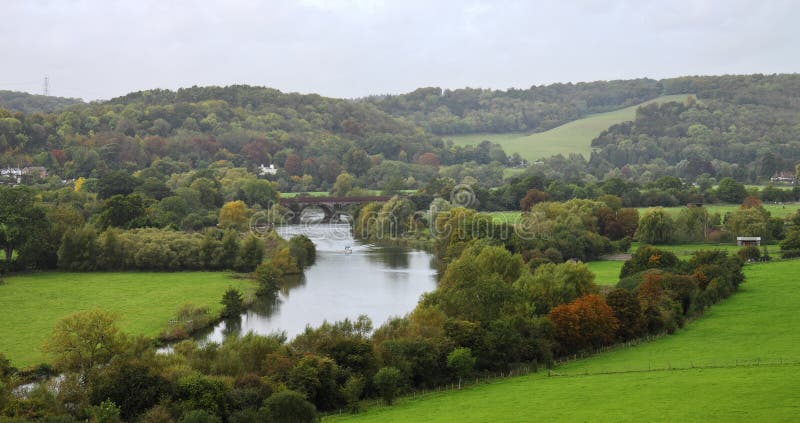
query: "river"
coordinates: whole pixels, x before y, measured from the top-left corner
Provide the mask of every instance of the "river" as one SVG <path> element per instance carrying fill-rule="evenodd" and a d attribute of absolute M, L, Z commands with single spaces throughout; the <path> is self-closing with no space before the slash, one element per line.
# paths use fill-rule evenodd
<path fill-rule="evenodd" d="M 307 325 L 318 326 L 324 321 L 333 322 L 348 318 L 353 320 L 362 314 L 369 316 L 376 328 L 391 317 L 404 315 L 413 310 L 423 293 L 431 291 L 436 288 L 436 274 L 432 255 L 427 252 L 400 247 L 381 246 L 354 241 L 349 224 L 303 224 L 280 226 L 275 228 L 281 236 L 288 239 L 297 234 L 306 234 L 317 247 L 317 257 L 315 263 L 307 268 L 302 276 L 288 279 L 286 288 L 281 290 L 274 301 L 258 301 L 242 315 L 240 321 L 221 322 L 209 332 L 197 339 L 202 342 L 222 342 L 226 336 L 238 336 L 250 332 L 263 335 L 283 331 L 289 339 L 304 331 Z M 349 246 L 353 253 L 345 254 L 345 248 Z"/>

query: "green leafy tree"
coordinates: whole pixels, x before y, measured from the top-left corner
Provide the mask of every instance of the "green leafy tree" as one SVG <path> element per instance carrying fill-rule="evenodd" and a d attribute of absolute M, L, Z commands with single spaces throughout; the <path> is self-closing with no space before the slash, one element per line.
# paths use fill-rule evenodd
<path fill-rule="evenodd" d="M 505 312 L 514 309 L 520 305 L 524 299 L 520 290 L 516 289 L 513 285 L 526 271 L 522 258 L 518 255 L 513 255 L 502 247 L 485 247 L 475 246 L 464 251 L 459 258 L 449 264 L 439 284 L 439 288 L 425 298 L 424 302 L 437 306 L 448 316 L 471 321 L 488 322 L 497 318 Z"/>
<path fill-rule="evenodd" d="M 735 181 L 733 178 L 727 177 L 719 181 L 717 192 L 717 196 L 723 201 L 727 203 L 739 204 L 744 200 L 747 195 L 747 192 L 744 185 Z"/>
<path fill-rule="evenodd" d="M 54 363 L 56 367 L 64 371 L 79 373 L 83 380 L 88 380 L 97 367 L 108 363 L 124 349 L 125 341 L 116 325 L 116 317 L 108 312 L 100 310 L 90 310 L 76 313 L 66 316 L 56 324 L 50 337 L 44 346 L 44 350 L 54 356 Z"/>
<path fill-rule="evenodd" d="M 363 392 L 365 384 L 363 378 L 357 375 L 351 375 L 342 388 L 342 394 L 349 409 L 351 413 L 358 413 L 360 410 L 359 401 Z"/>
<path fill-rule="evenodd" d="M 193 181 L 189 187 L 196 191 L 199 195 L 199 201 L 202 207 L 209 209 L 215 209 L 221 206 L 223 201 L 223 197 L 221 191 L 220 183 L 212 177 L 207 177 L 203 176 Z"/>
<path fill-rule="evenodd" d="M 83 227 L 67 231 L 63 236 L 61 245 L 58 251 L 58 266 L 63 269 L 73 271 L 88 271 L 96 269 L 98 264 L 97 259 L 99 247 L 97 238 L 97 234 L 94 228 L 90 226 Z"/>
<path fill-rule="evenodd" d="M 264 401 L 264 405 L 260 411 L 266 421 L 293 423 L 311 423 L 316 421 L 317 417 L 317 412 L 315 406 L 304 398 L 302 394 L 291 390 L 285 390 L 272 395 Z"/>
<path fill-rule="evenodd" d="M 283 273 L 279 267 L 270 262 L 266 262 L 261 264 L 257 267 L 255 272 L 256 276 L 256 280 L 259 286 L 257 293 L 259 295 L 275 295 L 281 286 L 283 278 Z"/>
<path fill-rule="evenodd" d="M 114 195 L 107 199 L 103 204 L 99 218 L 99 221 L 102 227 L 107 227 L 111 226 L 115 227 L 124 228 L 134 227 L 138 226 L 137 221 L 145 216 L 145 207 L 142 198 L 137 194 L 130 195 Z"/>
<path fill-rule="evenodd" d="M 645 245 L 639 248 L 632 254 L 631 258 L 624 263 L 620 274 L 620 278 L 624 278 L 630 276 L 648 269 L 660 269 L 669 270 L 673 269 L 679 265 L 679 261 L 677 257 L 674 253 L 656 248 L 656 247 Z"/>
<path fill-rule="evenodd" d="M 762 206 L 757 207 L 741 208 L 728 214 L 725 220 L 725 229 L 730 233 L 732 237 L 743 236 L 759 236 L 766 240 L 768 235 L 768 225 L 770 218 L 770 213 Z"/>
<path fill-rule="evenodd" d="M 614 316 L 619 323 L 618 330 L 618 338 L 622 340 L 630 340 L 639 337 L 643 332 L 644 327 L 643 314 L 641 307 L 636 295 L 625 289 L 621 288 L 617 288 L 606 294 L 606 302 L 613 311 Z"/>
<path fill-rule="evenodd" d="M 220 418 L 204 410 L 193 410 L 186 413 L 179 421 L 179 423 L 221 423 L 222 421 Z"/>
<path fill-rule="evenodd" d="M 241 188 L 244 194 L 245 199 L 248 205 L 252 206 L 256 205 L 260 205 L 262 209 L 267 209 L 277 202 L 278 198 L 278 193 L 273 183 L 262 179 L 252 179 L 244 183 Z"/>
<path fill-rule="evenodd" d="M 476 360 L 469 348 L 457 348 L 450 352 L 447 357 L 447 367 L 451 369 L 458 376 L 458 388 L 461 389 L 462 378 L 469 376 L 473 370 Z"/>
<path fill-rule="evenodd" d="M 89 414 L 91 416 L 92 422 L 101 423 L 117 423 L 121 422 L 120 411 L 119 407 L 113 402 L 108 400 L 98 404 L 100 405 L 90 407 Z"/>
<path fill-rule="evenodd" d="M 228 399 L 229 391 L 228 387 L 224 382 L 205 376 L 197 374 L 191 374 L 178 379 L 175 397 L 185 402 L 185 406 L 193 410 L 202 410 L 216 417 L 225 417 L 228 413 L 229 404 Z"/>
<path fill-rule="evenodd" d="M 711 227 L 711 219 L 705 207 L 685 207 L 679 212 L 675 222 L 676 226 L 676 238 L 682 241 L 697 242 L 701 242 L 706 239 L 706 235 Z"/>
<path fill-rule="evenodd" d="M 236 261 L 236 270 L 243 272 L 252 272 L 261 263 L 264 257 L 264 242 L 252 233 L 249 233 L 242 242 L 238 253 L 238 257 Z"/>
<path fill-rule="evenodd" d="M 220 268 L 220 261 L 222 253 L 222 243 L 218 237 L 219 231 L 212 229 L 207 229 L 204 234 L 199 249 L 199 256 L 200 262 L 205 269 L 216 269 Z"/>
<path fill-rule="evenodd" d="M 584 263 L 565 262 L 560 264 L 547 263 L 536 268 L 532 278 L 522 278 L 515 286 L 529 293 L 538 313 L 545 314 L 557 305 L 567 303 L 586 295 L 597 292 L 597 288 L 594 282 L 594 275 Z"/>
<path fill-rule="evenodd" d="M 354 177 L 345 171 L 337 176 L 336 180 L 331 191 L 331 195 L 342 197 L 347 195 L 353 189 Z"/>
<path fill-rule="evenodd" d="M 401 377 L 401 373 L 397 368 L 391 367 L 383 367 L 377 372 L 373 378 L 373 383 L 383 399 L 388 405 L 392 404 L 397 394 L 400 387 Z"/>
<path fill-rule="evenodd" d="M 228 202 L 221 208 L 219 216 L 219 227 L 223 229 L 227 229 L 231 228 L 239 230 L 243 230 L 247 228 L 248 224 L 247 208 L 245 203 L 240 200 Z"/>
<path fill-rule="evenodd" d="M 107 199 L 117 195 L 128 195 L 134 192 L 134 191 L 140 183 L 138 179 L 126 172 L 121 170 L 119 171 L 112 171 L 98 179 L 96 187 L 99 199 Z"/>
<path fill-rule="evenodd" d="M 314 263 L 316 256 L 316 248 L 313 242 L 305 235 L 295 235 L 289 241 L 289 248 L 290 254 L 296 261 L 298 266 L 304 268 Z"/>
<path fill-rule="evenodd" d="M 106 270 L 115 270 L 123 267 L 124 259 L 124 255 L 122 243 L 120 241 L 118 231 L 120 230 L 113 228 L 108 228 L 99 236 L 99 255 L 97 265 L 99 269 Z"/>
<path fill-rule="evenodd" d="M 790 231 L 784 240 L 780 244 L 781 254 L 783 258 L 791 258 L 800 257 L 800 229 L 795 229 Z"/>
<path fill-rule="evenodd" d="M 34 191 L 26 187 L 15 187 L 11 188 L 0 186 L 0 247 L 4 250 L 6 263 L 11 263 L 13 252 L 32 242 L 41 235 L 42 229 L 47 227 L 47 219 L 43 208 L 36 204 Z"/>
<path fill-rule="evenodd" d="M 344 156 L 344 165 L 350 173 L 351 172 L 358 177 L 365 174 L 372 164 L 369 156 L 365 150 L 356 148 L 351 148 Z"/>
<path fill-rule="evenodd" d="M 650 244 L 667 244 L 671 242 L 675 239 L 675 224 L 668 212 L 660 208 L 648 210 L 641 219 L 636 234 L 639 241 Z"/>
<path fill-rule="evenodd" d="M 104 368 L 98 374 L 95 381 L 90 387 L 90 398 L 93 404 L 100 404 L 104 401 L 111 401 L 119 406 L 119 413 L 121 418 L 126 421 L 132 421 L 138 416 L 158 403 L 160 399 L 170 394 L 174 387 L 172 383 L 146 366 L 129 362 L 121 361 Z"/>
<path fill-rule="evenodd" d="M 239 252 L 240 245 L 237 232 L 233 229 L 229 229 L 224 232 L 221 243 L 219 262 L 220 267 L 224 269 L 232 269 L 235 267 Z"/>
<path fill-rule="evenodd" d="M 221 303 L 224 307 L 220 317 L 227 318 L 239 317 L 244 308 L 244 302 L 242 294 L 240 291 L 234 288 L 230 287 L 226 291 L 222 298 Z"/>

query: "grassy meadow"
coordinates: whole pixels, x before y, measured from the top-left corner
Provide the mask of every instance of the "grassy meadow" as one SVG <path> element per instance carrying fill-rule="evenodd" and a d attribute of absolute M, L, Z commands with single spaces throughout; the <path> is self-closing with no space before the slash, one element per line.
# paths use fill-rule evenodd
<path fill-rule="evenodd" d="M 797 213 L 800 208 L 800 203 L 771 204 L 765 203 L 763 205 L 766 210 L 769 211 L 772 217 L 784 218 Z M 722 216 L 739 208 L 741 206 L 737 204 L 706 204 L 704 206 L 710 214 L 718 213 Z M 676 214 L 686 206 L 678 206 L 674 207 L 666 207 L 663 209 L 672 215 L 678 215 Z M 652 207 L 641 207 L 637 209 L 641 215 Z"/>
<path fill-rule="evenodd" d="M 24 367 L 46 362 L 47 358 L 40 348 L 45 340 L 49 337 L 54 326 L 62 317 L 75 312 L 97 308 L 117 313 L 119 326 L 126 333 L 155 337 L 162 331 L 179 306 L 186 303 L 210 307 L 213 313 L 221 309 L 220 299 L 229 285 L 245 292 L 253 289 L 254 285 L 250 280 L 233 278 L 231 273 L 215 272 L 138 273 L 134 272 L 104 273 L 72 273 L 48 272 L 20 275 L 5 278 L 5 283 L 0 285 L 0 352 L 6 355 L 16 367 Z"/>
<path fill-rule="evenodd" d="M 615 124 L 635 119 L 636 109 L 640 106 L 656 102 L 678 101 L 683 103 L 688 95 L 677 95 L 663 96 L 641 104 L 613 111 L 589 115 L 585 117 L 543 132 L 529 134 L 524 133 L 480 134 L 457 135 L 444 137 L 452 140 L 457 145 L 476 145 L 483 141 L 487 140 L 500 144 L 507 154 L 519 153 L 522 157 L 530 161 L 558 154 L 568 155 L 572 153 L 581 154 L 588 159 L 591 150 L 590 146 L 591 140 L 598 136 L 602 131 Z"/>
<path fill-rule="evenodd" d="M 800 211 L 800 203 L 787 203 L 783 205 L 777 204 L 764 204 L 765 209 L 770 212 L 772 217 L 786 218 Z M 489 212 L 495 222 L 518 223 L 521 219 L 521 211 L 500 211 L 498 212 Z M 734 211 L 741 206 L 737 204 L 709 204 L 704 206 L 710 214 L 718 213 L 723 217 L 728 212 Z M 677 206 L 675 207 L 668 207 L 662 208 L 672 216 L 676 216 L 686 206 Z M 640 216 L 653 207 L 640 207 L 636 209 L 639 211 Z"/>
<path fill-rule="evenodd" d="M 615 286 L 619 280 L 619 275 L 624 261 L 619 260 L 600 260 L 598 261 L 592 261 L 587 263 L 590 270 L 595 276 L 595 284 L 603 286 Z"/>
<path fill-rule="evenodd" d="M 449 421 L 478 422 L 499 421 L 795 421 L 800 413 L 797 393 L 800 388 L 800 330 L 800 314 L 796 313 L 796 305 L 800 300 L 795 274 L 800 267 L 799 260 L 748 265 L 745 269 L 747 280 L 732 297 L 713 307 L 701 318 L 690 323 L 675 334 L 633 347 L 618 349 L 557 367 L 552 378 L 543 372 L 477 384 L 464 389 L 401 399 L 392 407 L 373 407 L 355 416 L 336 416 L 331 420 L 360 422 Z"/>

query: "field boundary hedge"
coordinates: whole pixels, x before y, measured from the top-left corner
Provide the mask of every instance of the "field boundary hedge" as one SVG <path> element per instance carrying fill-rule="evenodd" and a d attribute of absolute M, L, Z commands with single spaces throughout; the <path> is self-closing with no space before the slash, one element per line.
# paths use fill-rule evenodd
<path fill-rule="evenodd" d="M 582 372 L 568 373 L 563 373 L 552 370 L 548 370 L 548 377 L 577 377 L 603 375 L 662 372 L 667 371 L 682 371 L 700 369 L 721 369 L 751 367 L 781 367 L 800 366 L 800 359 L 783 359 L 763 361 L 757 358 L 755 359 L 749 359 L 735 360 L 732 362 L 721 362 L 717 364 L 694 365 L 690 359 L 690 366 L 673 366 L 668 362 L 666 367 L 650 367 L 647 369 L 633 369 L 598 371 L 590 372 L 587 370 Z"/>

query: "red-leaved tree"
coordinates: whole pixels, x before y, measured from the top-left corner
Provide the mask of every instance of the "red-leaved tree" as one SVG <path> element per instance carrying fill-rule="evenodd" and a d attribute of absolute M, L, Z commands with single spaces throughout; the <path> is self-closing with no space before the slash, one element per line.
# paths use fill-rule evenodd
<path fill-rule="evenodd" d="M 618 322 L 612 310 L 601 296 L 596 294 L 591 294 L 579 298 L 568 304 L 563 304 L 552 309 L 548 316 L 554 326 L 556 339 L 559 343 L 561 354 L 568 354 L 583 350 L 600 347 L 612 343 L 617 332 Z"/>

